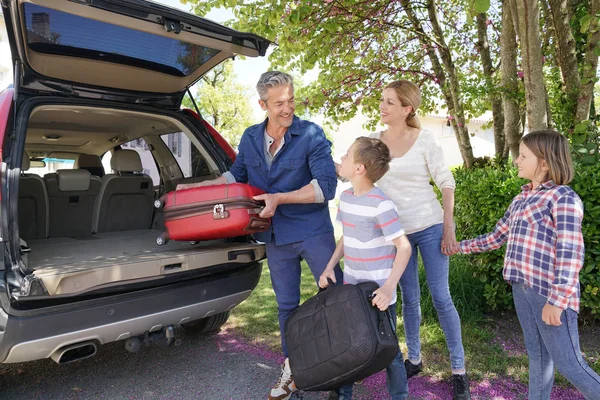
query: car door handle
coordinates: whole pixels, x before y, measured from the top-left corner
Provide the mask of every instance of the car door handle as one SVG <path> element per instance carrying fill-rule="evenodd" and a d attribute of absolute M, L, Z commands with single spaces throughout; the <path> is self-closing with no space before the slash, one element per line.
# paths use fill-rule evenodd
<path fill-rule="evenodd" d="M 250 249 L 245 249 L 247 250 L 240 250 L 232 251 L 228 252 L 228 258 L 230 261 L 235 260 L 237 260 L 238 256 L 243 255 L 248 255 L 253 262 L 256 258 L 254 251 Z"/>

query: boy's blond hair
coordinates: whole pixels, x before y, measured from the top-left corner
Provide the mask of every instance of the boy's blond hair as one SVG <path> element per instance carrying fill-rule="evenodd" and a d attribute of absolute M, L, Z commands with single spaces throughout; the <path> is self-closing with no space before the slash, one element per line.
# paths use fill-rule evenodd
<path fill-rule="evenodd" d="M 364 165 L 366 172 L 366 176 L 372 183 L 376 182 L 388 172 L 391 159 L 389 148 L 380 139 L 365 137 L 358 137 L 354 143 L 354 152 L 353 157 L 355 163 Z"/>
<path fill-rule="evenodd" d="M 548 172 L 545 179 L 551 179 L 556 185 L 567 185 L 573 178 L 574 172 L 568 139 L 558 132 L 550 130 L 540 130 L 528 134 L 523 137 L 521 141 L 538 159 L 545 160 L 548 168 Z"/>

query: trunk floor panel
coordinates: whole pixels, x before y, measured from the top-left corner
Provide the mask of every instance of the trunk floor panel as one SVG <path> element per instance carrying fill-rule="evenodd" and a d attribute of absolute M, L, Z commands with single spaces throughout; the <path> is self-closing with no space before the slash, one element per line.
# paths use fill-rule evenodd
<path fill-rule="evenodd" d="M 188 271 L 225 263 L 247 263 L 264 258 L 265 252 L 264 245 L 257 243 L 226 243 L 221 240 L 204 241 L 192 246 L 189 242 L 172 241 L 162 246 L 158 246 L 155 241 L 162 231 L 156 230 L 139 230 L 135 231 L 111 232 L 96 234 L 89 238 L 80 239 L 68 238 L 51 238 L 28 241 L 31 251 L 28 255 L 28 265 L 34 272 L 35 277 L 41 279 L 50 295 L 61 294 L 79 293 L 103 287 L 122 283 L 129 280 L 151 279 L 174 273 Z M 229 259 L 229 252 L 244 250 L 233 261 Z"/>

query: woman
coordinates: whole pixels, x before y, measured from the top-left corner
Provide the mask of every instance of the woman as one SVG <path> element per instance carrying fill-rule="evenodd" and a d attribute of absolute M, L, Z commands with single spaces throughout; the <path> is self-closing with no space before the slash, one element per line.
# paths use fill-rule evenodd
<path fill-rule="evenodd" d="M 377 184 L 398 207 L 400 221 L 412 246 L 412 256 L 400 282 L 402 294 L 402 310 L 408 353 L 405 363 L 408 378 L 417 374 L 422 370 L 420 335 L 421 312 L 420 303 L 420 288 L 418 276 L 418 254 L 421 254 L 428 284 L 439 321 L 445 336 L 450 355 L 454 390 L 453 399 L 470 399 L 469 385 L 464 362 L 464 349 L 462 343 L 460 319 L 452 300 L 449 289 L 449 255 L 456 243 L 453 218 L 455 181 L 452 174 L 445 164 L 443 152 L 433 133 L 422 129 L 415 114 L 421 103 L 420 89 L 414 84 L 405 80 L 389 83 L 384 90 L 380 105 L 381 122 L 387 126 L 386 130 L 372 134 L 373 137 L 381 139 L 389 148 L 393 158 L 388 172 Z M 442 193 L 443 210 L 429 181 L 433 180 Z"/>

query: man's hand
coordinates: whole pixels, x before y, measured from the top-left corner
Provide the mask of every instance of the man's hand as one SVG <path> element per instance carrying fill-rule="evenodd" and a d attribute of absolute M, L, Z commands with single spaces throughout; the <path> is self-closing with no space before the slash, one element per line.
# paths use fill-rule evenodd
<path fill-rule="evenodd" d="M 335 272 L 334 274 L 334 270 L 335 269 L 327 267 L 321 275 L 318 283 L 319 287 L 323 289 L 329 286 L 329 282 L 328 279 L 329 279 L 334 283 L 336 283 Z"/>
<path fill-rule="evenodd" d="M 549 325 L 558 326 L 563 325 L 560 319 L 563 311 L 560 307 L 557 307 L 547 303 L 544 307 L 542 311 L 542 319 L 545 323 Z"/>
<path fill-rule="evenodd" d="M 388 307 L 394 294 L 395 288 L 389 288 L 385 285 L 377 289 L 373 293 L 372 305 L 376 307 L 381 311 L 385 311 Z"/>
<path fill-rule="evenodd" d="M 274 214 L 279 203 L 279 198 L 278 194 L 264 194 L 258 195 L 253 197 L 254 200 L 263 201 L 265 202 L 265 206 L 258 216 L 261 218 L 271 218 Z"/>

